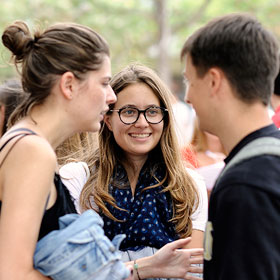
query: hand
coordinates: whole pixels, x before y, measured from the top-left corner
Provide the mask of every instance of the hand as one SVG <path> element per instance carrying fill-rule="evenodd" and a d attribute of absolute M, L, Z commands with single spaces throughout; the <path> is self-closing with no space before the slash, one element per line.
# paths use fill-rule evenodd
<path fill-rule="evenodd" d="M 191 240 L 191 238 L 187 238 L 185 239 L 180 239 L 170 243 L 164 246 L 151 257 L 152 265 L 154 269 L 154 274 L 158 275 L 153 277 L 177 278 L 181 278 L 190 280 L 201 279 L 188 274 L 188 272 L 197 273 L 202 273 L 202 267 L 192 267 L 191 264 L 203 264 L 203 249 L 180 249 L 188 244 Z"/>
<path fill-rule="evenodd" d="M 124 279 L 127 280 L 133 280 L 134 279 L 133 274 L 133 267 L 132 266 L 128 264 L 127 266 L 126 264 L 127 269 L 130 271 L 130 275 L 126 278 Z"/>

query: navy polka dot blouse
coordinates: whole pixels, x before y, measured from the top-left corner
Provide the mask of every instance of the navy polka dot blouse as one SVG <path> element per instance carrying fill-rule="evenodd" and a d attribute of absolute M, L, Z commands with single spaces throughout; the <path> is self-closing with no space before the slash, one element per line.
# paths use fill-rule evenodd
<path fill-rule="evenodd" d="M 108 210 L 118 219 L 123 221 L 121 222 L 114 221 L 101 213 L 104 223 L 104 230 L 106 235 L 111 239 L 118 234 L 126 234 L 126 237 L 121 244 L 120 250 L 131 250 L 135 251 L 147 246 L 156 248 L 160 248 L 171 241 L 178 239 L 174 225 L 170 220 L 173 214 L 171 197 L 169 192 L 162 192 L 164 186 L 161 186 L 143 191 L 145 187 L 157 184 L 158 182 L 150 173 L 150 166 L 146 163 L 141 170 L 136 187 L 135 193 L 133 198 L 125 169 L 119 164 L 115 167 L 112 181 L 119 182 L 117 187 L 110 183 L 109 190 L 110 194 L 114 197 L 118 206 L 126 211 L 119 210 L 106 203 Z M 158 167 L 155 176 L 161 181 L 164 177 L 166 168 Z"/>

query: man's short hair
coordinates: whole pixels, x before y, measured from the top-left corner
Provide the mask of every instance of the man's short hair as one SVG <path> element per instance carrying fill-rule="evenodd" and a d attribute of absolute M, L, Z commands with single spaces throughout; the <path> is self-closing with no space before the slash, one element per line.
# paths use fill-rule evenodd
<path fill-rule="evenodd" d="M 269 104 L 270 97 L 273 91 L 275 78 L 278 72 L 279 66 L 279 47 L 276 39 L 271 32 L 267 30 L 253 17 L 247 14 L 239 14 L 227 15 L 213 20 L 198 30 L 191 36 L 187 40 L 182 48 L 181 55 L 182 60 L 188 53 L 199 77 L 203 77 L 211 67 L 218 67 L 224 72 L 234 91 L 240 99 L 247 103 L 253 102 L 260 99 L 265 105 Z"/>

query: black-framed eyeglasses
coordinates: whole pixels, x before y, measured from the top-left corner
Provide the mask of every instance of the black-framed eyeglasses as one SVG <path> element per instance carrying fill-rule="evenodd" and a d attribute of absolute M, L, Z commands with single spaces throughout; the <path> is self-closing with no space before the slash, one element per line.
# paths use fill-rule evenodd
<path fill-rule="evenodd" d="M 157 106 L 151 106 L 144 110 L 141 110 L 137 108 L 129 106 L 118 109 L 112 109 L 108 111 L 113 112 L 118 112 L 120 120 L 125 124 L 129 125 L 132 124 L 136 123 L 139 118 L 139 117 L 142 112 L 147 122 L 151 124 L 157 124 L 161 122 L 164 118 L 165 115 L 168 110 L 168 109 Z"/>

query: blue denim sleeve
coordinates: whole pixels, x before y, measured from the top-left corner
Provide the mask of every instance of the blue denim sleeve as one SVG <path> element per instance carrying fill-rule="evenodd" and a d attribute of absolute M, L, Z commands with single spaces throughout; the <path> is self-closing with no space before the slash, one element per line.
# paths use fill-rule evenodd
<path fill-rule="evenodd" d="M 44 275 L 48 276 L 55 280 L 61 280 L 63 279 L 72 280 L 80 279 L 78 280 L 94 279 L 103 280 L 108 279 L 118 280 L 127 278 L 130 273 L 122 261 L 118 249 L 121 242 L 125 237 L 124 235 L 116 236 L 112 242 L 104 235 L 103 227 L 103 222 L 99 215 L 92 210 L 87 210 L 82 215 L 70 214 L 61 217 L 59 222 L 60 226 L 59 230 L 53 231 L 40 240 L 37 244 L 34 256 L 34 267 Z"/>

